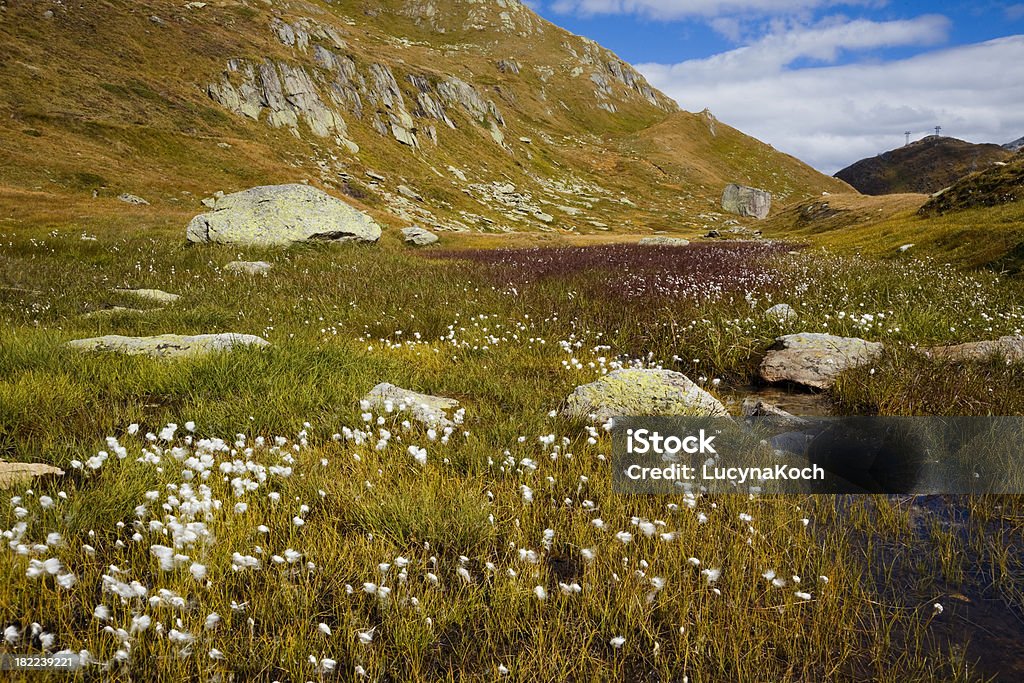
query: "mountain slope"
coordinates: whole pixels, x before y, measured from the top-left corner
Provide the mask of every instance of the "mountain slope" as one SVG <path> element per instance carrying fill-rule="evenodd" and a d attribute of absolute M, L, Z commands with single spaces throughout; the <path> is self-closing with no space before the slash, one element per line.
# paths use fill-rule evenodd
<path fill-rule="evenodd" d="M 872 195 L 903 193 L 920 193 L 931 194 L 951 185 L 967 174 L 987 168 L 994 162 L 1003 161 L 1012 156 L 1012 152 L 993 144 L 975 144 L 952 138 L 933 135 L 874 157 L 863 159 L 839 171 L 835 177 L 845 181 L 862 193 Z"/>
<path fill-rule="evenodd" d="M 685 113 L 607 49 L 549 24 L 515 0 L 270 1 L 189 3 L 104 1 L 85 7 L 60 3 L 0 2 L 0 186 L 78 197 L 108 198 L 129 191 L 165 208 L 198 211 L 201 197 L 264 183 L 307 181 L 348 197 L 392 226 L 416 222 L 438 229 L 498 231 L 522 230 L 619 231 L 713 225 L 726 219 L 714 208 L 726 182 L 751 182 L 772 191 L 784 202 L 846 187 L 702 114 Z"/>

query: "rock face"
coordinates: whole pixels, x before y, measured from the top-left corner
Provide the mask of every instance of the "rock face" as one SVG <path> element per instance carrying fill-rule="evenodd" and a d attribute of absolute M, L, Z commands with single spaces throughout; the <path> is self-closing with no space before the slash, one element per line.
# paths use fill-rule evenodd
<path fill-rule="evenodd" d="M 1024 361 L 1024 337 L 1018 336 L 1007 336 L 994 340 L 967 343 L 959 345 L 930 348 L 925 352 L 933 358 L 955 362 L 970 361 L 986 361 L 997 357 L 1012 363 Z"/>
<path fill-rule="evenodd" d="M 723 210 L 743 216 L 763 219 L 767 217 L 770 211 L 772 198 L 771 193 L 760 189 L 730 183 L 724 190 L 721 203 Z"/>
<path fill-rule="evenodd" d="M 767 382 L 791 382 L 812 388 L 829 389 L 843 371 L 869 363 L 880 354 L 883 348 L 881 344 L 857 338 L 840 337 L 818 333 L 801 333 L 778 337 L 776 344 L 767 354 L 760 367 L 761 377 Z"/>
<path fill-rule="evenodd" d="M 239 274 L 256 275 L 267 275 L 274 265 L 265 261 L 233 261 L 224 266 L 225 271 Z"/>
<path fill-rule="evenodd" d="M 0 489 L 6 489 L 18 483 L 28 482 L 38 477 L 51 475 L 60 476 L 64 474 L 63 470 L 49 465 L 37 463 L 15 463 L 0 461 Z"/>
<path fill-rule="evenodd" d="M 115 292 L 122 294 L 130 294 L 145 299 L 166 304 L 173 303 L 179 300 L 181 296 L 156 289 L 115 289 Z"/>
<path fill-rule="evenodd" d="M 639 240 L 638 244 L 642 246 L 685 246 L 689 245 L 689 241 L 683 238 L 679 238 L 662 236 L 656 236 L 654 237 L 645 237 Z"/>
<path fill-rule="evenodd" d="M 612 372 L 593 383 L 577 387 L 567 399 L 563 415 L 570 418 L 588 419 L 592 414 L 596 422 L 602 423 L 616 416 L 728 416 L 728 409 L 713 396 L 699 387 L 683 374 L 667 370 L 643 369 L 620 369 Z"/>
<path fill-rule="evenodd" d="M 448 417 L 448 411 L 458 408 L 459 402 L 454 399 L 423 394 L 408 390 L 389 383 L 381 383 L 372 388 L 363 400 L 373 407 L 386 408 L 387 404 L 391 404 L 391 409 L 409 413 L 416 420 L 427 426 L 438 428 L 452 427 L 455 423 Z"/>
<path fill-rule="evenodd" d="M 797 313 L 789 304 L 781 303 L 773 306 L 766 310 L 764 315 L 768 318 L 773 319 L 779 322 L 787 322 L 797 318 Z"/>
<path fill-rule="evenodd" d="M 423 228 L 416 226 L 412 226 L 401 230 L 406 243 L 413 244 L 417 246 L 424 246 L 439 242 L 439 237 L 433 233 Z"/>
<path fill-rule="evenodd" d="M 96 351 L 120 353 L 130 355 L 144 355 L 156 358 L 173 358 L 203 355 L 223 351 L 229 351 L 237 347 L 251 346 L 262 347 L 269 346 L 269 342 L 262 338 L 254 335 L 230 333 L 219 334 L 183 335 L 170 334 L 148 337 L 131 337 L 114 335 L 70 341 L 67 345 L 72 348 L 83 351 Z"/>
<path fill-rule="evenodd" d="M 315 188 L 299 184 L 274 186 L 262 186 L 216 198 L 212 212 L 197 216 L 188 224 L 187 237 L 190 242 L 235 244 L 265 246 L 282 246 L 297 242 L 318 241 L 357 241 L 376 242 L 381 234 L 381 228 L 371 217 L 346 203 Z"/>

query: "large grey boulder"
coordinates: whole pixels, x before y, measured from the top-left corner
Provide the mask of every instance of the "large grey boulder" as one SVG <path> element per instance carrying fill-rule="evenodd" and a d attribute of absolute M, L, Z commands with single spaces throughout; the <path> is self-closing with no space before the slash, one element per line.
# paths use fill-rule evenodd
<path fill-rule="evenodd" d="M 448 411 L 455 409 L 459 406 L 458 400 L 414 392 L 389 383 L 380 383 L 371 389 L 362 400 L 371 407 L 380 408 L 409 413 L 412 418 L 428 426 L 439 428 L 452 427 L 455 423 L 449 418 Z"/>
<path fill-rule="evenodd" d="M 188 224 L 187 237 L 190 242 L 272 246 L 282 246 L 297 242 L 322 241 L 342 242 L 347 241 L 377 242 L 381 234 L 381 228 L 369 215 L 316 188 L 300 184 L 263 186 L 214 198 L 212 212 L 198 215 Z"/>
<path fill-rule="evenodd" d="M 602 423 L 616 416 L 729 416 L 728 410 L 719 400 L 698 386 L 683 374 L 668 370 L 646 369 L 621 369 L 612 372 L 590 384 L 578 386 L 568 398 L 562 412 L 565 417 L 590 419 L 592 415 L 595 422 Z"/>
<path fill-rule="evenodd" d="M 439 242 L 439 237 L 435 234 L 421 227 L 416 226 L 412 226 L 402 229 L 402 232 L 405 242 L 418 246 L 424 246 Z"/>
<path fill-rule="evenodd" d="M 937 347 L 926 350 L 926 354 L 935 359 L 957 362 L 984 361 L 999 358 L 1011 363 L 1024 361 L 1024 336 L 1006 336 L 998 339 L 967 343 L 958 345 Z"/>
<path fill-rule="evenodd" d="M 721 203 L 723 210 L 738 215 L 763 219 L 767 217 L 770 211 L 772 197 L 770 192 L 764 190 L 730 183 L 724 190 Z"/>
<path fill-rule="evenodd" d="M 187 335 L 168 334 L 148 337 L 133 337 L 113 335 L 70 341 L 67 345 L 71 348 L 82 351 L 114 352 L 129 355 L 142 355 L 158 358 L 175 358 L 204 355 L 216 352 L 229 351 L 235 348 L 248 346 L 263 347 L 269 346 L 269 342 L 262 338 L 254 335 L 231 333 Z"/>
<path fill-rule="evenodd" d="M 769 382 L 790 382 L 813 388 L 824 389 L 830 388 L 843 371 L 870 363 L 883 351 L 882 344 L 857 338 L 840 337 L 821 333 L 800 333 L 779 337 L 764 359 L 760 367 L 761 378 Z"/>
<path fill-rule="evenodd" d="M 639 240 L 638 244 L 642 246 L 685 246 L 689 245 L 689 240 L 682 238 L 664 236 L 655 236 L 653 237 L 644 237 Z"/>

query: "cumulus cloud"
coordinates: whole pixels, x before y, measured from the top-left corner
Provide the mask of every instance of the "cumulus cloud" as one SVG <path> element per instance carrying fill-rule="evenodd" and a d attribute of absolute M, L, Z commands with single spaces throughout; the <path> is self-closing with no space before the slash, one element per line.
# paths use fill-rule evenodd
<path fill-rule="evenodd" d="M 673 65 L 643 64 L 637 66 L 653 85 L 677 100 L 686 109 L 694 111 L 709 107 L 718 118 L 830 174 L 856 160 L 903 144 L 903 131 L 911 130 L 915 139 L 930 133 L 933 126 L 943 125 L 943 134 L 979 142 L 1006 142 L 1024 135 L 1024 36 L 1012 36 L 971 45 L 928 51 L 913 57 L 891 61 L 868 61 L 829 66 L 842 52 L 904 46 L 927 46 L 943 41 L 950 25 L 943 17 L 929 16 L 903 21 L 885 22 L 834 20 L 802 28 L 778 30 L 749 45 L 704 59 L 692 60 Z M 822 65 L 803 66 L 806 60 Z"/>

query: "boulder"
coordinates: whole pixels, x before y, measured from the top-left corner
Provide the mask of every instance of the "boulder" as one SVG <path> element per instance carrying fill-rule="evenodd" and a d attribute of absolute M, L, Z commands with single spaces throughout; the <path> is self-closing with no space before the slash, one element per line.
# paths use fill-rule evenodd
<path fill-rule="evenodd" d="M 265 261 L 233 261 L 224 266 L 225 271 L 238 274 L 255 275 L 262 275 L 266 276 L 273 267 L 273 264 Z"/>
<path fill-rule="evenodd" d="M 423 228 L 416 226 L 413 226 L 402 229 L 402 233 L 406 243 L 413 244 L 417 246 L 424 246 L 439 242 L 439 237 L 433 233 Z"/>
<path fill-rule="evenodd" d="M 381 234 L 381 228 L 369 215 L 316 188 L 300 184 L 263 186 L 215 198 L 212 211 L 195 217 L 188 225 L 187 237 L 190 242 L 272 246 L 282 246 L 297 242 L 331 241 L 336 242 L 355 241 L 376 242 Z"/>
<path fill-rule="evenodd" d="M 1024 336 L 1006 336 L 995 340 L 980 341 L 950 346 L 935 347 L 924 351 L 928 356 L 940 360 L 957 362 L 984 361 L 999 358 L 1011 363 L 1024 361 Z"/>
<path fill-rule="evenodd" d="M 115 292 L 121 294 L 129 294 L 144 299 L 150 300 L 155 302 L 168 304 L 173 303 L 179 300 L 181 296 L 156 289 L 114 289 Z"/>
<path fill-rule="evenodd" d="M 790 382 L 817 389 L 826 389 L 832 386 L 840 374 L 846 370 L 868 364 L 882 352 L 882 344 L 857 338 L 840 337 L 821 333 L 799 333 L 779 337 L 764 359 L 760 367 L 761 378 L 769 382 Z"/>
<path fill-rule="evenodd" d="M 7 489 L 18 483 L 24 483 L 43 476 L 62 476 L 64 471 L 54 466 L 38 463 L 23 463 L 0 461 L 0 489 Z"/>
<path fill-rule="evenodd" d="M 724 190 L 721 203 L 723 210 L 738 215 L 763 219 L 768 216 L 771 206 L 772 193 L 759 189 L 730 183 Z"/>
<path fill-rule="evenodd" d="M 781 323 L 790 321 L 798 317 L 796 312 L 790 305 L 783 303 L 779 303 L 767 309 L 764 314 L 766 318 L 769 318 Z"/>
<path fill-rule="evenodd" d="M 564 417 L 589 419 L 592 414 L 596 422 L 603 423 L 615 416 L 728 416 L 728 410 L 719 400 L 699 387 L 683 374 L 668 370 L 646 369 L 620 369 L 606 375 L 593 383 L 577 387 L 567 399 L 562 413 Z"/>
<path fill-rule="evenodd" d="M 131 337 L 114 335 L 70 341 L 67 345 L 71 348 L 82 351 L 114 352 L 129 355 L 144 355 L 156 358 L 172 358 L 196 356 L 223 351 L 229 351 L 237 347 L 251 346 L 262 347 L 270 346 L 268 341 L 255 335 L 229 333 L 186 335 L 169 334 L 147 337 Z"/>
<path fill-rule="evenodd" d="M 689 245 L 689 241 L 683 238 L 670 237 L 664 236 L 657 236 L 653 237 L 645 237 L 640 239 L 638 244 L 642 246 L 675 246 L 679 247 Z"/>
<path fill-rule="evenodd" d="M 458 408 L 459 402 L 454 399 L 423 394 L 408 390 L 389 383 L 381 383 L 373 387 L 362 399 L 372 407 L 386 409 L 389 403 L 392 410 L 408 413 L 414 419 L 427 426 L 441 429 L 454 426 L 454 422 L 448 417 L 448 411 Z"/>

